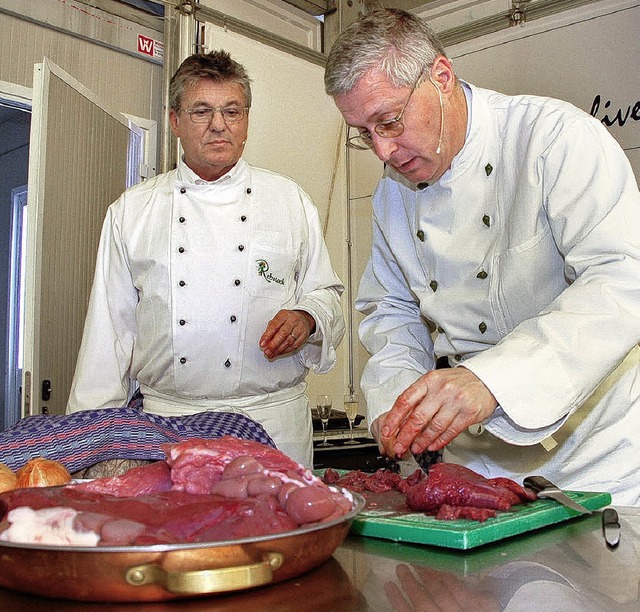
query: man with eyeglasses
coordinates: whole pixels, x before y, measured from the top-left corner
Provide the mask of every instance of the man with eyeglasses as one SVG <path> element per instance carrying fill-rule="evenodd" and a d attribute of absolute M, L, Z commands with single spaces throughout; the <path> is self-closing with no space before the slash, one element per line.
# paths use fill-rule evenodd
<path fill-rule="evenodd" d="M 247 137 L 251 97 L 250 80 L 244 67 L 223 51 L 191 55 L 181 65 L 170 82 L 170 124 L 184 151 L 176 169 L 129 189 L 109 208 L 103 228 L 88 314 L 67 412 L 125 405 L 138 384 L 144 411 L 170 417 L 209 411 L 243 412 L 262 425 L 280 449 L 302 464 L 312 467 L 312 423 L 304 383 L 309 369 L 325 374 L 336 363 L 336 349 L 345 332 L 340 300 L 343 286 L 331 266 L 317 210 L 307 194 L 292 179 L 249 165 L 242 157 Z"/>
<path fill-rule="evenodd" d="M 640 197 L 631 166 L 620 146 L 599 122 L 566 102 L 534 96 L 506 96 L 459 80 L 439 40 L 424 21 L 401 10 L 381 9 L 362 17 L 340 34 L 328 57 L 324 83 L 349 127 L 348 147 L 371 150 L 385 163 L 385 172 L 373 195 L 373 241 L 370 259 L 360 285 L 356 306 L 366 317 L 360 327 L 360 339 L 371 356 L 362 377 L 369 423 L 382 451 L 392 457 L 442 452 L 443 460 L 463 464 L 489 477 L 507 476 L 521 481 L 527 474 L 542 473 L 565 489 L 612 492 L 615 504 L 640 504 L 640 291 Z"/>

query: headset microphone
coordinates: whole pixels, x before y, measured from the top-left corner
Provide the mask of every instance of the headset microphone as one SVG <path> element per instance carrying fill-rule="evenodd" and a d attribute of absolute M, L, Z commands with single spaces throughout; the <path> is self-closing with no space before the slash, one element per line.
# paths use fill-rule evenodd
<path fill-rule="evenodd" d="M 442 144 L 444 129 L 444 106 L 443 101 L 442 94 L 440 89 L 431 76 L 430 75 L 429 79 L 432 83 L 436 89 L 438 93 L 441 113 L 441 122 L 439 139 L 437 149 L 436 147 L 435 153 L 440 156 Z"/>

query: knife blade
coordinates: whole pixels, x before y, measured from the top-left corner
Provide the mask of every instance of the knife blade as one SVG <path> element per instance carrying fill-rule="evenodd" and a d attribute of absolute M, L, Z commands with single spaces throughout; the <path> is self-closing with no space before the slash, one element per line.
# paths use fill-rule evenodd
<path fill-rule="evenodd" d="M 592 514 L 592 512 L 583 506 L 577 503 L 568 496 L 549 480 L 542 476 L 527 476 L 523 481 L 523 485 L 535 491 L 539 497 L 550 498 L 573 510 L 582 514 Z"/>
<path fill-rule="evenodd" d="M 605 508 L 602 513 L 602 529 L 607 547 L 614 548 L 618 546 L 620 537 L 620 525 L 617 512 L 614 508 Z"/>

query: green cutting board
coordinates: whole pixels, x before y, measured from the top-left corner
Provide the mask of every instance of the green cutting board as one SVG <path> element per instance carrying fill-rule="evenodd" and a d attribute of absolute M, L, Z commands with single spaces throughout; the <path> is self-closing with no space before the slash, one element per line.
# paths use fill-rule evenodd
<path fill-rule="evenodd" d="M 398 512 L 370 509 L 365 509 L 353 520 L 351 533 L 394 541 L 437 546 L 459 549 L 469 549 L 581 516 L 585 516 L 552 500 L 539 499 L 525 504 L 514 505 L 509 511 L 498 512 L 497 516 L 482 522 L 467 520 L 438 520 L 423 513 L 409 512 Z M 564 491 L 568 496 L 592 511 L 611 504 L 611 495 L 607 493 L 599 493 Z"/>
<path fill-rule="evenodd" d="M 461 576 L 471 576 L 480 572 L 487 572 L 506 563 L 528 558 L 557 546 L 564 546 L 563 542 L 581 537 L 587 534 L 601 538 L 602 525 L 601 512 L 594 512 L 593 514 L 552 525 L 490 543 L 467 550 L 394 541 L 373 537 L 362 537 L 352 533 L 341 546 L 356 551 L 401 563 L 431 567 L 436 570 L 445 571 Z"/>

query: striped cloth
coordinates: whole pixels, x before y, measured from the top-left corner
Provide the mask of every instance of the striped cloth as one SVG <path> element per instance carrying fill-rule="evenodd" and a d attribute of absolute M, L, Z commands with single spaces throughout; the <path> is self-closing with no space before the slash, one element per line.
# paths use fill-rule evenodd
<path fill-rule="evenodd" d="M 260 442 L 275 448 L 274 442 L 260 424 L 244 415 L 230 412 L 206 412 L 180 417 L 166 417 L 143 412 L 141 399 L 125 407 L 81 411 L 68 415 L 36 415 L 26 417 L 0 434 L 0 461 L 15 471 L 32 458 L 41 457 L 61 461 L 72 474 L 100 462 L 113 459 L 159 460 L 166 458 L 161 445 L 167 443 L 174 443 L 193 438 L 217 438 L 227 435 Z"/>

